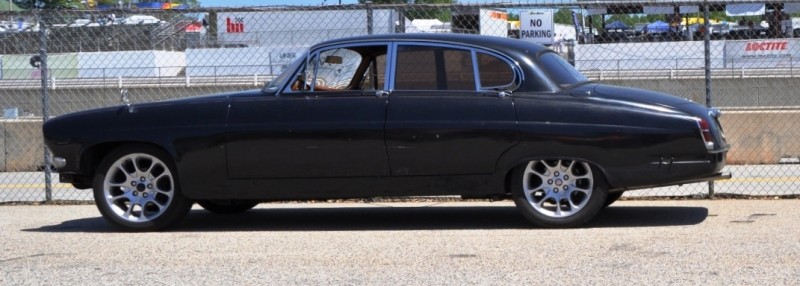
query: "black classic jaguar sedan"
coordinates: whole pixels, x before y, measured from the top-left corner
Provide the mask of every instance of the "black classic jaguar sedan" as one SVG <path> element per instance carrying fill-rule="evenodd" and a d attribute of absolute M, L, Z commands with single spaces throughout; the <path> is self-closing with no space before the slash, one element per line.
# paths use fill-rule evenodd
<path fill-rule="evenodd" d="M 541 46 L 514 39 L 468 35 L 438 34 L 398 34 L 349 38 L 316 44 L 262 90 L 247 91 L 91 110 L 53 118 L 44 124 L 44 136 L 62 180 L 80 189 L 93 188 L 97 208 L 108 221 L 127 230 L 158 230 L 174 225 L 186 215 L 195 201 L 206 210 L 221 213 L 243 212 L 264 201 L 375 197 L 459 195 L 470 198 L 513 198 L 522 215 L 537 226 L 566 227 L 582 225 L 627 190 L 721 179 L 728 147 L 718 120 L 719 112 L 679 97 L 650 91 L 591 83 L 559 55 Z"/>

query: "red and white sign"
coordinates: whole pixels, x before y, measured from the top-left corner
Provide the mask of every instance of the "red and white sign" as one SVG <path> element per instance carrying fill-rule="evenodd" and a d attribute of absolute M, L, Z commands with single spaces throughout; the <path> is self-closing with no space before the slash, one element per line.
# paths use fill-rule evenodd
<path fill-rule="evenodd" d="M 762 40 L 734 41 L 727 41 L 725 47 L 726 68 L 765 68 L 788 67 L 792 66 L 792 59 L 800 58 L 800 42 L 796 39 L 766 39 Z"/>
<path fill-rule="evenodd" d="M 777 41 L 765 41 L 751 42 L 747 42 L 745 52 L 764 51 L 787 51 L 788 41 L 786 40 L 779 40 Z"/>
<path fill-rule="evenodd" d="M 226 20 L 226 32 L 229 33 L 244 33 L 245 29 L 245 27 L 244 18 L 240 17 L 234 17 L 232 20 L 231 17 L 227 17 Z"/>

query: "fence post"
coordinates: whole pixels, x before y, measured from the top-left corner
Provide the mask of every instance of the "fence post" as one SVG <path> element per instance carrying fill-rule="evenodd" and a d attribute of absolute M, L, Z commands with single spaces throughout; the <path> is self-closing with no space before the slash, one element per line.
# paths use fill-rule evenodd
<path fill-rule="evenodd" d="M 712 107 L 711 66 L 710 43 L 711 38 L 710 36 L 711 32 L 710 28 L 710 16 L 708 0 L 704 0 L 703 6 L 704 28 L 703 38 L 704 44 L 705 77 L 705 85 L 706 107 Z M 714 181 L 708 181 L 708 198 L 713 199 L 715 191 Z"/>
<path fill-rule="evenodd" d="M 39 56 L 41 60 L 39 68 L 40 68 L 41 88 L 42 114 L 42 120 L 43 124 L 49 119 L 48 106 L 48 76 L 47 53 L 47 29 L 42 15 L 43 11 L 39 10 L 37 14 L 40 38 L 40 45 Z M 45 202 L 52 202 L 52 190 L 51 157 L 49 150 L 46 145 L 43 144 L 44 157 L 45 193 Z"/>
<path fill-rule="evenodd" d="M 373 33 L 373 11 L 371 5 L 371 1 L 367 1 L 366 3 L 367 21 L 367 31 L 369 35 L 372 35 Z"/>

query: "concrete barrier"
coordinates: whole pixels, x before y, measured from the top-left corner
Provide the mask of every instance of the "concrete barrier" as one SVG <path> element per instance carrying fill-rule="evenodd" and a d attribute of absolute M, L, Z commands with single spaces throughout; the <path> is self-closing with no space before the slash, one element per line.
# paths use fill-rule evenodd
<path fill-rule="evenodd" d="M 6 148 L 5 141 L 6 143 L 5 137 L 6 139 L 5 132 L 5 122 L 0 122 L 0 171 L 4 171 L 6 170 L 5 165 L 6 167 L 6 152 L 7 154 Z"/>
<path fill-rule="evenodd" d="M 6 120 L 2 122 L 4 132 L 3 141 L 0 145 L 4 147 L 3 167 L 3 171 L 9 172 L 28 171 L 32 171 L 43 165 L 43 138 L 41 130 L 42 123 L 41 120 L 33 120 L 20 119 L 16 120 Z"/>
<path fill-rule="evenodd" d="M 798 158 L 800 154 L 800 132 L 797 127 L 797 122 L 800 122 L 800 110 L 782 110 L 766 111 L 761 110 L 757 111 L 730 111 L 724 112 L 720 120 L 724 128 L 727 139 L 732 146 L 731 150 L 728 155 L 728 164 L 772 164 L 779 163 L 782 158 Z"/>

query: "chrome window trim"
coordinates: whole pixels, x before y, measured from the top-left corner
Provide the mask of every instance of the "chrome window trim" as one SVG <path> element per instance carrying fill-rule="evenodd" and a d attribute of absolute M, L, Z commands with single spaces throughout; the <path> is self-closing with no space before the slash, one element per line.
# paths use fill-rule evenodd
<path fill-rule="evenodd" d="M 489 52 L 476 50 L 475 60 L 476 64 L 477 76 L 480 77 L 480 71 L 477 65 L 477 53 L 482 53 L 497 58 L 506 63 L 511 70 L 513 78 L 508 84 L 496 86 L 483 86 L 482 82 L 478 79 L 479 86 L 479 90 L 485 91 L 496 90 L 500 89 L 501 90 L 514 91 L 519 88 L 522 82 L 523 81 L 519 80 L 522 76 L 522 74 L 516 64 L 515 64 L 510 61 L 505 57 L 498 54 Z"/>
<path fill-rule="evenodd" d="M 294 72 L 293 70 L 293 76 L 287 78 L 285 82 L 278 86 L 283 87 L 276 92 L 276 96 L 280 96 L 286 93 L 295 93 L 299 91 L 292 91 L 291 88 L 292 83 L 295 81 L 299 71 L 303 69 L 307 66 L 309 57 L 311 53 L 311 49 L 306 49 L 304 57 L 305 63 L 301 64 Z M 284 71 L 287 72 L 289 71 Z"/>
<path fill-rule="evenodd" d="M 387 57 L 386 64 L 387 64 L 385 72 L 385 79 L 384 83 L 385 87 L 384 90 L 391 92 L 394 90 L 395 80 L 395 73 L 397 57 L 396 58 L 397 48 L 397 42 L 391 42 L 389 49 L 387 52 Z"/>
<path fill-rule="evenodd" d="M 474 91 L 479 92 L 482 91 L 491 91 L 497 88 L 509 87 L 507 91 L 511 92 L 515 91 L 521 86 L 524 79 L 524 75 L 518 63 L 509 57 L 499 52 L 493 50 L 478 46 L 463 44 L 462 45 L 445 42 L 429 41 L 395 41 L 392 45 L 392 60 L 391 70 L 387 70 L 387 74 L 391 75 L 391 80 L 387 80 L 387 83 L 390 83 L 389 90 L 395 90 L 396 66 L 398 47 L 402 45 L 419 46 L 427 46 L 451 48 L 461 50 L 466 50 L 471 52 L 473 67 L 473 71 L 476 78 Z M 512 71 L 514 78 L 508 85 L 502 86 L 497 86 L 483 87 L 480 82 L 480 78 L 479 69 L 477 65 L 477 53 L 482 53 L 496 57 L 507 63 Z M 443 91 L 441 90 L 402 90 L 405 91 Z M 472 91 L 474 90 L 451 90 L 454 91 Z"/>
<path fill-rule="evenodd" d="M 430 42 L 408 41 L 396 41 L 395 44 L 395 53 L 394 57 L 396 61 L 398 51 L 400 46 L 412 46 L 435 47 L 439 47 L 450 48 L 470 52 L 472 57 L 472 52 L 473 48 L 470 46 L 461 46 L 453 44 L 445 43 Z M 408 89 L 404 89 L 401 91 L 436 91 L 440 92 L 445 91 L 478 91 L 478 82 L 475 82 L 475 89 L 471 90 L 428 90 Z M 396 70 L 396 66 L 394 66 L 395 70 L 392 71 L 392 90 L 396 90 L 395 86 Z M 473 59 L 473 72 L 475 71 L 474 62 L 474 56 Z"/>
<path fill-rule="evenodd" d="M 300 70 L 304 70 L 310 64 L 309 60 L 312 56 L 316 56 L 316 61 L 319 62 L 319 54 L 321 51 L 340 48 L 342 48 L 372 46 L 379 46 L 383 45 L 387 46 L 387 52 L 386 56 L 390 57 L 391 53 L 393 42 L 389 41 L 360 41 L 362 42 L 350 43 L 340 43 L 314 47 L 307 49 L 305 64 L 300 67 L 295 73 L 295 77 Z M 294 94 L 304 92 L 314 92 L 314 87 L 316 83 L 316 78 L 318 65 L 316 65 L 313 74 L 314 78 L 311 84 L 311 89 L 307 91 L 291 91 L 291 83 L 297 78 L 293 77 L 285 83 L 284 82 L 282 91 L 278 93 L 278 95 L 287 94 Z M 385 89 L 388 85 L 385 79 L 384 85 Z M 388 78 L 388 68 L 385 72 Z M 389 67 L 388 64 L 388 57 L 387 59 L 387 68 Z"/>
<path fill-rule="evenodd" d="M 480 91 L 482 85 L 480 81 L 480 77 L 477 58 L 477 51 L 473 48 L 472 50 L 471 48 L 471 53 L 473 69 L 473 75 L 477 91 Z"/>
<path fill-rule="evenodd" d="M 483 47 L 469 44 L 455 44 L 448 42 L 431 41 L 421 40 L 411 40 L 389 41 L 384 40 L 382 41 L 361 41 L 350 43 L 340 43 L 308 48 L 305 53 L 305 63 L 294 71 L 294 76 L 290 77 L 282 84 L 283 88 L 278 91 L 275 95 L 292 94 L 309 91 L 291 91 L 291 85 L 296 79 L 297 73 L 306 68 L 309 64 L 309 59 L 314 55 L 318 55 L 320 51 L 335 48 L 340 48 L 387 45 L 384 86 L 384 90 L 391 92 L 395 90 L 397 59 L 398 47 L 402 45 L 443 47 L 470 51 L 473 63 L 473 70 L 476 78 L 475 83 L 476 87 L 474 91 L 478 92 L 506 88 L 512 92 L 521 87 L 524 80 L 524 74 L 518 62 L 500 52 Z M 514 78 L 510 84 L 503 86 L 483 86 L 480 81 L 480 72 L 477 62 L 477 53 L 482 53 L 496 57 L 506 62 L 512 70 Z M 440 90 L 407 90 L 410 91 L 442 91 Z M 313 81 L 311 93 L 313 92 Z M 316 70 L 313 75 L 316 76 Z"/>

